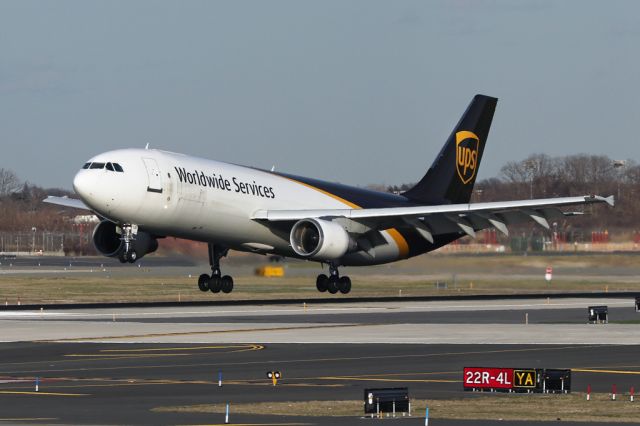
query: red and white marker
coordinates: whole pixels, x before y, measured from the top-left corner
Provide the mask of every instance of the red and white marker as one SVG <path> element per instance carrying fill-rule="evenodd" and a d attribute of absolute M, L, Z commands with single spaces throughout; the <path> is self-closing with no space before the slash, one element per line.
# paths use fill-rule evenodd
<path fill-rule="evenodd" d="M 589 383 L 587 387 L 587 391 L 586 400 L 589 401 L 590 401 L 591 387 L 591 386 Z"/>
<path fill-rule="evenodd" d="M 552 280 L 552 267 L 550 266 L 549 265 L 546 269 L 545 275 L 545 279 L 548 283 L 549 282 Z"/>

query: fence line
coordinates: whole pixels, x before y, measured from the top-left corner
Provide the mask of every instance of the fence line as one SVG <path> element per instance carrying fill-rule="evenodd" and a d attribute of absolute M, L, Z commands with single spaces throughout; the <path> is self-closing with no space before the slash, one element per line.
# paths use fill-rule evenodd
<path fill-rule="evenodd" d="M 96 253 L 91 240 L 91 232 L 79 231 L 67 232 L 37 231 L 29 232 L 0 232 L 0 254 L 16 253 L 41 254 L 73 254 L 77 255 L 92 254 Z"/>

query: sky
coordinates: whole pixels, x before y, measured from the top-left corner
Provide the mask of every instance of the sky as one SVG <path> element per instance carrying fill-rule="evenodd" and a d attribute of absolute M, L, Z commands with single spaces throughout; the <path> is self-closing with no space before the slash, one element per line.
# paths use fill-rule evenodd
<path fill-rule="evenodd" d="M 355 185 L 414 183 L 424 174 L 473 96 L 480 93 L 500 98 L 477 178 L 495 177 L 505 162 L 523 159 L 534 152 L 558 156 L 578 153 L 603 154 L 615 159 L 640 159 L 640 145 L 634 137 L 640 116 L 640 1 L 515 1 L 511 0 L 383 1 L 257 1 L 64 1 L 0 1 L 0 168 L 12 169 L 20 178 L 38 186 L 70 188 L 74 173 L 93 155 L 116 148 L 145 146 L 230 162 L 266 168 Z"/>

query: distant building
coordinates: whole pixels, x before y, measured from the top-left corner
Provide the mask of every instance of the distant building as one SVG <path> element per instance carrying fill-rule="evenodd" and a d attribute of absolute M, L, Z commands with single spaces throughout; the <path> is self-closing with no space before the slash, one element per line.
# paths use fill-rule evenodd
<path fill-rule="evenodd" d="M 95 215 L 77 215 L 72 219 L 72 223 L 77 224 L 99 223 L 99 218 Z"/>

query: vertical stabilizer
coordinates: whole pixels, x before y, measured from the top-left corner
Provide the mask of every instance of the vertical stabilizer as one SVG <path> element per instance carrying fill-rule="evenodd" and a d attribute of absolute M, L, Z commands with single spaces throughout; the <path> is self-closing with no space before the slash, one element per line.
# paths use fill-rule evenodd
<path fill-rule="evenodd" d="M 412 188 L 402 194 L 413 201 L 430 205 L 465 203 L 469 202 L 488 135 L 497 102 L 497 98 L 480 95 L 476 95 L 471 102 L 442 149 L 424 177 Z"/>

